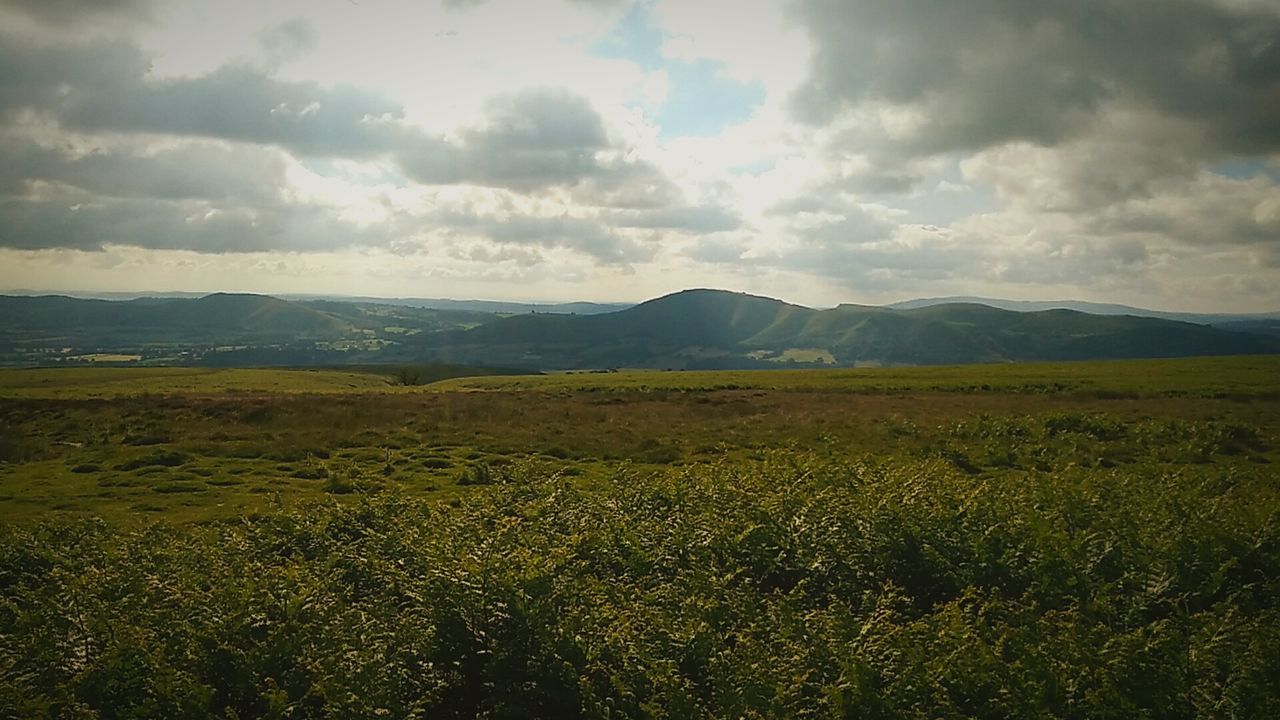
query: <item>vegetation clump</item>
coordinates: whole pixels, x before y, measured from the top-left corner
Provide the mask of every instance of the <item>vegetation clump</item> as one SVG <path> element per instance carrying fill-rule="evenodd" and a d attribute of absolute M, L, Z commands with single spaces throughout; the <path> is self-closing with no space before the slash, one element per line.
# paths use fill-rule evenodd
<path fill-rule="evenodd" d="M 1028 476 L 967 474 L 940 460 L 920 463 L 843 462 L 773 451 L 761 463 L 708 465 L 651 474 L 623 471 L 591 488 L 514 466 L 500 484 L 444 505 L 392 494 L 270 512 L 241 522 L 190 526 L 156 525 L 124 532 L 95 521 L 4 528 L 0 537 L 0 705 L 20 717 L 907 717 L 1280 717 L 1280 522 L 1280 487 L 1256 465 L 1154 477 L 1136 467 L 1097 473 L 1080 468 Z"/>

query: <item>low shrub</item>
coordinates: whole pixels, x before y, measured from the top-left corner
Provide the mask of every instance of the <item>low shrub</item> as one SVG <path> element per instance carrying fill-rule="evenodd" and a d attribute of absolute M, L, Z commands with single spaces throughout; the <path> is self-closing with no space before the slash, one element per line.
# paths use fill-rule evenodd
<path fill-rule="evenodd" d="M 439 505 L 392 494 L 270 511 L 235 523 L 117 530 L 95 522 L 0 527 L 0 706 L 16 717 L 895 717 L 1280 717 L 1280 490 L 1263 467 L 1195 467 L 1162 477 L 1134 469 L 970 476 L 942 460 L 904 464 L 822 461 L 794 454 L 767 454 L 765 461 L 653 473 L 624 471 L 587 488 L 518 465 L 490 489 Z"/>

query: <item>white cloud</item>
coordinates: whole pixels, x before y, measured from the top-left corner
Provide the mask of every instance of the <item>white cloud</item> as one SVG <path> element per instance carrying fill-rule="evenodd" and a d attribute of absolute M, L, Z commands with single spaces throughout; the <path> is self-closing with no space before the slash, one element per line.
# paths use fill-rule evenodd
<path fill-rule="evenodd" d="M 645 2 L 664 39 L 655 61 L 602 57 L 594 49 L 626 16 L 633 3 L 550 0 L 429 1 L 193 0 L 171 3 L 2 0 L 0 9 L 0 229 L 1 287 L 70 283 L 101 289 L 144 286 L 162 275 L 188 288 L 524 297 L 546 299 L 636 299 L 692 285 L 719 285 L 818 304 L 949 294 L 1066 297 L 1195 309 L 1280 308 L 1280 47 L 1274 41 L 1280 13 L 1266 0 L 1107 0 L 951 3 L 868 0 Z M 657 126 L 667 100 L 678 95 L 681 63 L 696 63 L 765 92 L 749 117 L 708 137 L 670 137 Z"/>

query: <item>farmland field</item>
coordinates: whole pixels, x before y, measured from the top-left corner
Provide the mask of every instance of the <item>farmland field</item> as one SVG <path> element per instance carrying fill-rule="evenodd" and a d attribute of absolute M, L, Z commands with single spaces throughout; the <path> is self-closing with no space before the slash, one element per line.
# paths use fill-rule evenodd
<path fill-rule="evenodd" d="M 474 717 L 796 716 L 913 717 L 1268 717 L 1280 707 L 1280 360 L 1274 355 L 1216 359 L 809 371 L 617 372 L 465 378 L 406 388 L 370 372 L 97 368 L 0 371 L 0 705 L 23 717 Z"/>

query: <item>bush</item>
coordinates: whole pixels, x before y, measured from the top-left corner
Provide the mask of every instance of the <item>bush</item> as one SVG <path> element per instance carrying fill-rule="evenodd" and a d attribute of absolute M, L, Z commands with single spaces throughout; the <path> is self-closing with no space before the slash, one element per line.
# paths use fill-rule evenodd
<path fill-rule="evenodd" d="M 153 467 L 157 468 L 166 467 L 177 467 L 185 464 L 191 459 L 188 455 L 175 451 L 158 451 L 117 465 L 114 469 L 127 471 Z"/>
<path fill-rule="evenodd" d="M 486 485 L 492 484 L 497 480 L 491 466 L 487 463 L 476 463 L 461 470 L 455 481 L 459 486 Z"/>
<path fill-rule="evenodd" d="M 296 470 L 291 473 L 291 477 L 302 479 L 317 480 L 330 478 L 330 471 L 325 467 L 321 465 L 312 465 L 307 467 Z"/>
<path fill-rule="evenodd" d="M 1029 476 L 969 476 L 941 460 L 907 465 L 836 463 L 779 453 L 759 464 L 620 475 L 587 489 L 553 477 L 521 475 L 443 506 L 391 495 L 279 510 L 243 522 L 124 531 L 89 522 L 0 529 L 0 706 L 19 717 L 776 717 L 1280 717 L 1280 522 L 1280 495 L 1264 470 L 1198 468 L 1160 479 L 1122 468 L 1104 473 L 1069 470 Z"/>
<path fill-rule="evenodd" d="M 409 366 L 404 366 L 395 369 L 392 376 L 394 384 L 402 386 L 416 386 L 423 383 L 423 374 L 421 368 Z"/>

